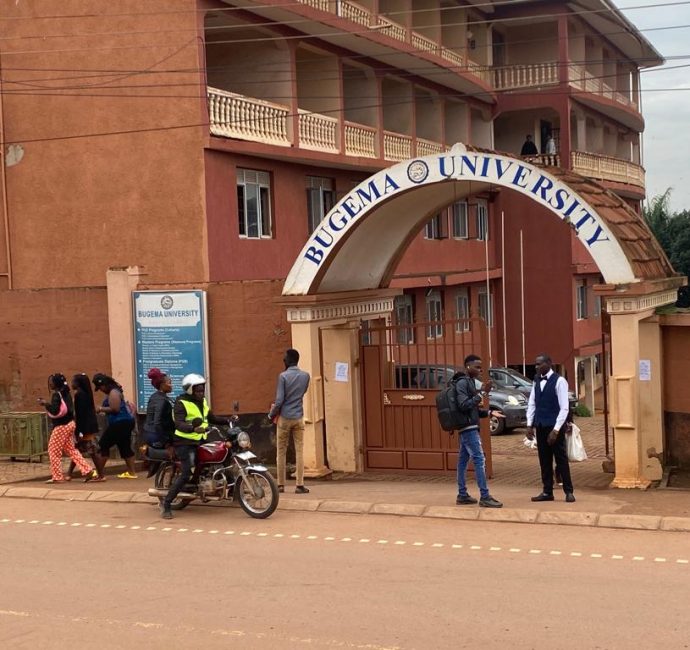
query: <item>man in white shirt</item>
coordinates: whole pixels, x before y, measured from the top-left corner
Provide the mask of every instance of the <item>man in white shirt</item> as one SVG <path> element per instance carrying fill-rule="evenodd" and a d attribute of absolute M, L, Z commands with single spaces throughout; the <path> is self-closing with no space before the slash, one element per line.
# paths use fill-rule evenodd
<path fill-rule="evenodd" d="M 527 425 L 530 429 L 528 436 L 532 440 L 536 435 L 543 487 L 543 492 L 531 500 L 535 502 L 554 501 L 553 486 L 554 482 L 553 465 L 555 459 L 557 472 L 561 478 L 567 502 L 571 503 L 575 501 L 566 447 L 566 423 L 569 411 L 568 385 L 566 380 L 553 371 L 551 356 L 542 353 L 536 359 L 535 363 L 537 371 L 529 400 L 527 414 Z"/>

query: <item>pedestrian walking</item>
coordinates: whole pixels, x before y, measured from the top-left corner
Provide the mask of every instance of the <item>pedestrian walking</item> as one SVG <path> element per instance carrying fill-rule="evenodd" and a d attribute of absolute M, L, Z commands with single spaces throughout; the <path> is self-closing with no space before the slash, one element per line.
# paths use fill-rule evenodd
<path fill-rule="evenodd" d="M 504 505 L 491 495 L 488 486 L 485 467 L 485 458 L 480 437 L 479 424 L 480 418 L 488 417 L 489 411 L 480 407 L 487 398 L 493 384 L 489 379 L 481 384 L 481 390 L 477 389 L 476 383 L 482 375 L 482 362 L 479 356 L 471 354 L 464 359 L 465 370 L 455 374 L 451 380 L 454 384 L 458 411 L 461 422 L 459 428 L 459 452 L 457 470 L 458 495 L 456 499 L 456 505 L 470 505 L 478 503 L 477 499 L 469 495 L 466 484 L 466 472 L 470 458 L 473 461 L 476 481 L 480 492 L 479 506 L 489 508 L 500 508 Z"/>
<path fill-rule="evenodd" d="M 148 376 L 155 391 L 148 400 L 146 418 L 144 426 L 144 439 L 147 445 L 161 449 L 172 445 L 175 428 L 173 417 L 173 408 L 171 400 L 168 396 L 172 391 L 172 381 L 169 375 L 157 368 L 153 368 L 148 371 Z"/>
<path fill-rule="evenodd" d="M 294 442 L 296 461 L 296 485 L 295 492 L 299 494 L 308 493 L 309 489 L 304 484 L 304 459 L 303 455 L 304 433 L 304 416 L 303 399 L 310 382 L 310 375 L 298 367 L 300 355 L 296 349 L 287 349 L 283 359 L 285 369 L 278 377 L 275 402 L 271 406 L 268 416 L 272 422 L 277 416 L 277 463 L 278 491 L 283 493 L 286 480 L 286 456 L 289 439 L 291 434 Z"/>
<path fill-rule="evenodd" d="M 61 483 L 71 480 L 63 474 L 61 465 L 63 453 L 73 460 L 86 480 L 92 480 L 96 478 L 98 473 L 90 467 L 84 458 L 77 450 L 74 443 L 75 437 L 74 404 L 64 375 L 60 373 L 54 373 L 48 379 L 48 386 L 52 394 L 50 402 L 39 397 L 38 402 L 45 408 L 52 424 L 52 429 L 49 441 L 48 448 L 51 470 L 51 478 L 45 483 Z"/>
<path fill-rule="evenodd" d="M 101 373 L 96 373 L 92 381 L 95 389 L 106 395 L 102 405 L 96 408 L 97 412 L 106 414 L 108 424 L 99 441 L 99 452 L 104 470 L 108 459 L 110 448 L 116 444 L 121 457 L 126 463 L 127 471 L 117 475 L 119 479 L 137 479 L 134 462 L 134 452 L 131 446 L 131 437 L 135 424 L 135 418 L 125 399 L 123 389 L 112 377 Z"/>
<path fill-rule="evenodd" d="M 81 373 L 72 378 L 71 385 L 74 396 L 75 446 L 82 455 L 88 455 L 94 463 L 98 476 L 92 479 L 95 483 L 105 481 L 101 460 L 98 450 L 98 435 L 99 429 L 93 394 L 90 381 L 88 375 Z M 76 464 L 72 459 L 69 467 L 68 476 L 72 477 Z"/>
<path fill-rule="evenodd" d="M 532 502 L 553 501 L 554 475 L 554 459 L 556 466 L 556 470 L 561 480 L 566 502 L 570 503 L 575 502 L 574 492 L 567 454 L 566 440 L 567 422 L 569 411 L 568 386 L 567 381 L 553 370 L 551 356 L 541 353 L 535 360 L 537 370 L 529 399 L 527 414 L 528 438 L 533 440 L 536 436 L 543 488 L 542 493 L 532 498 Z"/>

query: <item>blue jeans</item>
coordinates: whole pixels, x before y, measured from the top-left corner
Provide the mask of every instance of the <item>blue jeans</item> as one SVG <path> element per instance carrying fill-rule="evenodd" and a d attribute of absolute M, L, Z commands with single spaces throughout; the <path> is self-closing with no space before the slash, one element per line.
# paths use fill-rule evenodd
<path fill-rule="evenodd" d="M 478 428 L 474 427 L 459 434 L 459 454 L 457 468 L 458 495 L 463 497 L 468 495 L 465 476 L 470 457 L 474 465 L 477 484 L 479 488 L 481 498 L 488 498 L 490 495 L 487 483 L 485 468 L 485 460 Z"/>

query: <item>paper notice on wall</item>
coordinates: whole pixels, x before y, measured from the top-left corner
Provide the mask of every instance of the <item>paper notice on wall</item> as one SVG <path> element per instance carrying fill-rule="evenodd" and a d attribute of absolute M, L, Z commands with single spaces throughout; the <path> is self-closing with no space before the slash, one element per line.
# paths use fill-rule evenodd
<path fill-rule="evenodd" d="M 639 362 L 639 381 L 651 381 L 651 360 L 644 360 L 640 359 Z"/>
<path fill-rule="evenodd" d="M 348 382 L 349 368 L 349 364 L 346 362 L 335 362 L 335 381 L 342 382 Z"/>

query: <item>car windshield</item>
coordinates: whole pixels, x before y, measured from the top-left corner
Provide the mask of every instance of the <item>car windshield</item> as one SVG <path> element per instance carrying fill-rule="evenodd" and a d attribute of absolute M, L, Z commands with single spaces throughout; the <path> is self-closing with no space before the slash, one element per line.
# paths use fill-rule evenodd
<path fill-rule="evenodd" d="M 521 374 L 509 368 L 505 368 L 501 371 L 506 373 L 515 384 L 519 384 L 520 386 L 531 387 L 532 383 L 528 378 Z"/>

